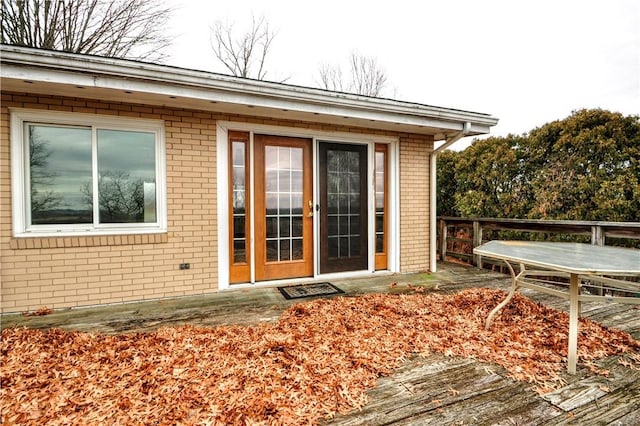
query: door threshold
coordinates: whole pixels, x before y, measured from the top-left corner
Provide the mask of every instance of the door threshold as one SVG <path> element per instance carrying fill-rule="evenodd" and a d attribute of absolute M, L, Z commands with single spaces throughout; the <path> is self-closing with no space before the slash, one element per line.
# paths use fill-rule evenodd
<path fill-rule="evenodd" d="M 229 284 L 228 288 L 221 290 L 224 291 L 228 291 L 255 288 L 265 288 L 272 287 L 295 284 L 310 284 L 320 282 L 335 280 L 342 280 L 354 278 L 363 278 L 377 276 L 393 275 L 393 272 L 386 270 L 379 270 L 377 271 L 357 271 L 337 273 L 321 274 L 314 277 L 289 278 L 287 279 L 260 281 L 253 283 L 247 283 Z"/>

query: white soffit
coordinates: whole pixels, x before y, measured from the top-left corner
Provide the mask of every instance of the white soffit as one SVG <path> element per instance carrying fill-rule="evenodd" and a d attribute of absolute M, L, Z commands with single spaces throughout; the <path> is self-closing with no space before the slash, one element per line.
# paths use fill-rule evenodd
<path fill-rule="evenodd" d="M 485 134 L 499 121 L 491 115 L 399 101 L 334 92 L 318 89 L 240 78 L 207 72 L 125 60 L 1 45 L 1 64 L 2 90 L 105 100 L 149 105 L 166 106 L 223 113 L 291 120 L 432 135 L 439 141 L 461 131 L 466 123 L 471 123 L 469 135 Z"/>

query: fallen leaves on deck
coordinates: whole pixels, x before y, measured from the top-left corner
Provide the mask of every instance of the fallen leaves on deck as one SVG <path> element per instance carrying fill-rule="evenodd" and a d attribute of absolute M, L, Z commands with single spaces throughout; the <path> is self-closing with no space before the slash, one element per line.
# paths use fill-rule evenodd
<path fill-rule="evenodd" d="M 564 384 L 560 375 L 566 366 L 568 315 L 548 308 L 517 295 L 494 321 L 491 330 L 484 331 L 484 321 L 489 311 L 506 296 L 500 290 L 474 289 L 453 294 L 372 295 L 315 300 L 294 305 L 274 324 L 201 328 L 188 326 L 163 328 L 154 332 L 114 336 L 58 330 L 2 329 L 0 407 L 6 424 L 77 424 L 82 423 L 139 424 L 305 424 L 362 406 L 367 402 L 366 391 L 374 386 L 378 377 L 391 374 L 409 355 L 437 352 L 455 356 L 470 357 L 502 365 L 514 379 L 533 383 L 545 391 Z M 625 362 L 637 365 L 640 344 L 627 334 L 580 319 L 579 361 L 589 363 L 610 355 L 627 353 L 631 355 Z"/>
<path fill-rule="evenodd" d="M 22 312 L 22 315 L 26 317 L 33 316 L 43 316 L 51 314 L 54 310 L 43 305 L 43 307 L 41 307 L 35 311 L 31 312 L 27 311 Z"/>

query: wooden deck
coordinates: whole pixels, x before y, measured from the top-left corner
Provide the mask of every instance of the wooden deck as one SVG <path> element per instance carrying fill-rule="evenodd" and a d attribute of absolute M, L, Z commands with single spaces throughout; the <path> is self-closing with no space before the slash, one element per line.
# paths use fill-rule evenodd
<path fill-rule="evenodd" d="M 615 357 L 607 359 L 610 377 L 596 376 L 579 366 L 576 376 L 565 374 L 566 386 L 543 397 L 537 395 L 529 384 L 511 381 L 502 367 L 469 359 L 432 355 L 425 358 L 417 356 L 407 362 L 394 375 L 380 379 L 377 387 L 369 391 L 369 403 L 363 409 L 325 421 L 325 425 L 421 425 L 425 424 L 450 425 L 545 425 L 554 424 L 599 425 L 640 425 L 640 371 L 619 366 Z M 212 326 L 230 324 L 249 324 L 276 320 L 282 311 L 298 301 L 286 301 L 275 288 L 256 288 L 244 290 L 227 291 L 212 295 L 61 311 L 43 317 L 26 317 L 19 315 L 2 316 L 2 327 L 23 326 L 38 328 L 58 327 L 67 329 L 108 333 L 145 332 L 162 326 L 185 324 Z M 472 287 L 508 288 L 511 279 L 504 275 L 449 263 L 441 263 L 436 274 L 397 275 L 333 282 L 350 296 L 373 292 L 397 293 L 414 291 L 411 286 L 425 287 L 428 291 L 453 292 Z M 605 325 L 623 330 L 640 340 L 640 308 L 626 305 L 583 303 L 583 315 Z M 569 303 L 552 297 L 524 291 L 529 296 L 555 308 L 567 310 Z"/>

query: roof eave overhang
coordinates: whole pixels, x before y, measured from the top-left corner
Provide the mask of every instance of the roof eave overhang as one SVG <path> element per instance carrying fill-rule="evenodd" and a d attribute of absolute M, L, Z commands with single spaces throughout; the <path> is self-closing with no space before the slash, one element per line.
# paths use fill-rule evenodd
<path fill-rule="evenodd" d="M 413 103 L 334 92 L 318 89 L 233 77 L 207 72 L 125 60 L 1 45 L 2 91 L 19 91 L 105 100 L 206 110 L 226 113 L 287 119 L 431 135 L 437 140 L 445 139 L 461 131 L 469 123 L 468 135 L 486 134 L 499 121 L 491 115 Z"/>

